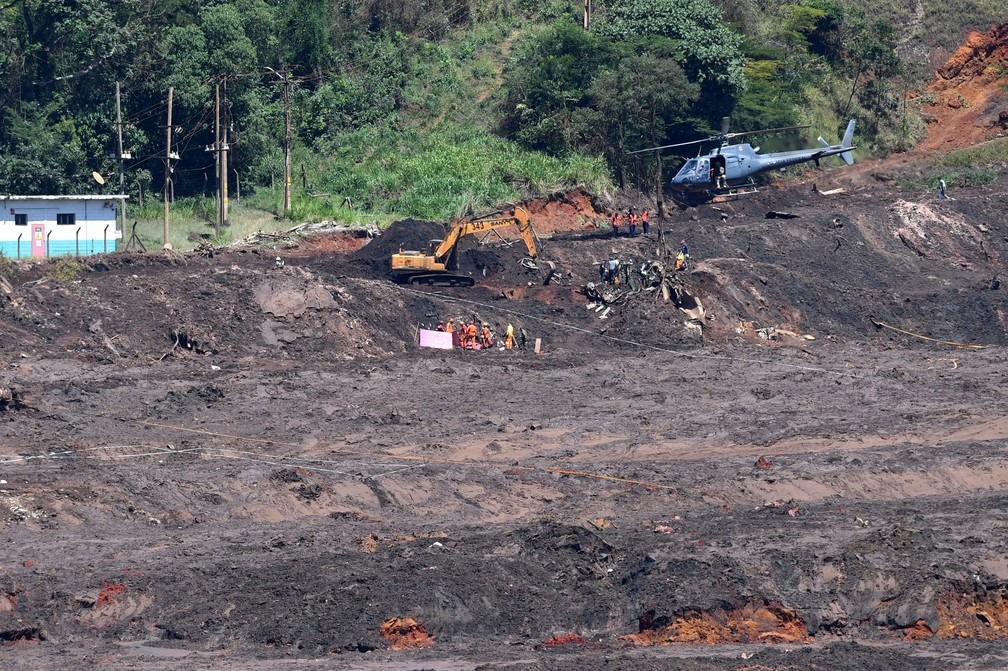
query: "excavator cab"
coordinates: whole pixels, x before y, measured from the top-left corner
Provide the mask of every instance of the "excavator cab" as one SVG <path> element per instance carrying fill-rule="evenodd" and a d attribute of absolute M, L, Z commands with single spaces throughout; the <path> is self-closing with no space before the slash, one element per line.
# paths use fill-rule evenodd
<path fill-rule="evenodd" d="M 401 250 L 391 258 L 391 272 L 393 280 L 400 283 L 454 286 L 472 286 L 474 282 L 473 277 L 452 271 L 456 268 L 456 254 L 459 242 L 465 236 L 510 225 L 516 225 L 520 236 L 525 243 L 530 255 L 534 260 L 538 255 L 538 241 L 531 224 L 529 214 L 524 208 L 517 206 L 511 215 L 476 219 L 460 223 L 451 228 L 443 240 L 434 240 L 430 241 L 426 252 L 410 251 Z"/>

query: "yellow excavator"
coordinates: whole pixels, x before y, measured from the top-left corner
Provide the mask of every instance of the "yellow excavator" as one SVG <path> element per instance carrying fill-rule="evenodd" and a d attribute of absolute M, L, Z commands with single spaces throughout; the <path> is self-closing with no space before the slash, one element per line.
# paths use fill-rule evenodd
<path fill-rule="evenodd" d="M 430 241 L 427 252 L 402 250 L 392 255 L 391 262 L 392 280 L 402 284 L 420 284 L 450 286 L 471 286 L 475 283 L 472 277 L 457 272 L 457 248 L 462 238 L 468 235 L 515 224 L 530 256 L 534 259 L 538 256 L 538 241 L 530 220 L 529 212 L 518 205 L 510 216 L 483 218 L 462 222 L 453 226 L 443 240 Z"/>

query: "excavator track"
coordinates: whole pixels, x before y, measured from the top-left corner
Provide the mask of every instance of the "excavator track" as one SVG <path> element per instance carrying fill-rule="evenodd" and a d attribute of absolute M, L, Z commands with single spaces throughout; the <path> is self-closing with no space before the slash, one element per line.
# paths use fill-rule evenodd
<path fill-rule="evenodd" d="M 394 281 L 401 284 L 432 286 L 465 287 L 469 287 L 475 285 L 475 280 L 470 276 L 451 273 L 428 273 L 398 274 L 393 277 Z"/>

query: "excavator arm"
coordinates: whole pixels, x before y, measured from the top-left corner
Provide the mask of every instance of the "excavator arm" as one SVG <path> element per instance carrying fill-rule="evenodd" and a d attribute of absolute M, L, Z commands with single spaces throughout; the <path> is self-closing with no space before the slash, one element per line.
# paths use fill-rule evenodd
<path fill-rule="evenodd" d="M 439 262 L 447 258 L 462 238 L 470 234 L 494 229 L 516 223 L 520 234 L 532 258 L 536 258 L 538 254 L 537 242 L 531 225 L 529 213 L 522 207 L 516 206 L 513 216 L 497 218 L 478 219 L 461 223 L 453 227 L 434 251 L 434 255 Z"/>
<path fill-rule="evenodd" d="M 518 205 L 511 216 L 478 219 L 460 223 L 451 228 L 443 240 L 439 241 L 429 253 L 402 250 L 391 257 L 392 279 L 401 283 L 458 286 L 471 286 L 474 282 L 471 277 L 452 272 L 449 268 L 451 258 L 462 238 L 468 235 L 515 224 L 528 250 L 530 256 L 534 259 L 538 256 L 538 240 L 532 226 L 529 213 Z"/>

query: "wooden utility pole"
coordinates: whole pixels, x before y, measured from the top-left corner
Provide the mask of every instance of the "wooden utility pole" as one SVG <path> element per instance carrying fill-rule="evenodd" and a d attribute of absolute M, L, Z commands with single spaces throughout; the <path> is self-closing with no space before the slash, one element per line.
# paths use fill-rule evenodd
<path fill-rule="evenodd" d="M 168 96 L 167 119 L 167 134 L 166 153 L 165 172 L 164 195 L 164 224 L 163 228 L 164 246 L 165 249 L 171 249 L 169 238 L 169 223 L 170 219 L 169 210 L 169 191 L 171 167 L 172 115 L 173 91 L 173 87 L 169 87 Z"/>
<path fill-rule="evenodd" d="M 220 149 L 221 153 L 221 164 L 220 171 L 222 208 L 221 221 L 221 225 L 226 228 L 229 224 L 228 213 L 229 202 L 228 197 L 228 155 L 229 151 L 228 140 L 228 126 L 230 121 L 230 117 L 227 113 L 226 92 L 226 78 L 225 81 L 225 121 L 222 128 L 223 143 Z"/>
<path fill-rule="evenodd" d="M 120 197 L 125 195 L 124 166 L 123 137 L 122 128 L 121 99 L 121 91 L 120 83 L 116 81 L 117 132 L 118 136 L 118 152 Z M 126 223 L 125 196 L 119 201 L 119 209 L 120 231 L 124 231 Z"/>
<path fill-rule="evenodd" d="M 216 181 L 215 198 L 216 203 L 215 222 L 215 235 L 219 238 L 221 226 L 223 209 L 222 204 L 221 181 L 220 177 L 221 173 L 220 134 L 220 83 L 218 82 L 215 88 L 215 132 L 214 139 L 215 177 Z"/>
<path fill-rule="evenodd" d="M 290 101 L 290 81 L 289 76 L 286 72 L 283 79 L 284 83 L 285 133 L 284 196 L 284 211 L 289 213 L 292 209 L 291 194 L 292 150 L 292 131 Z"/>

